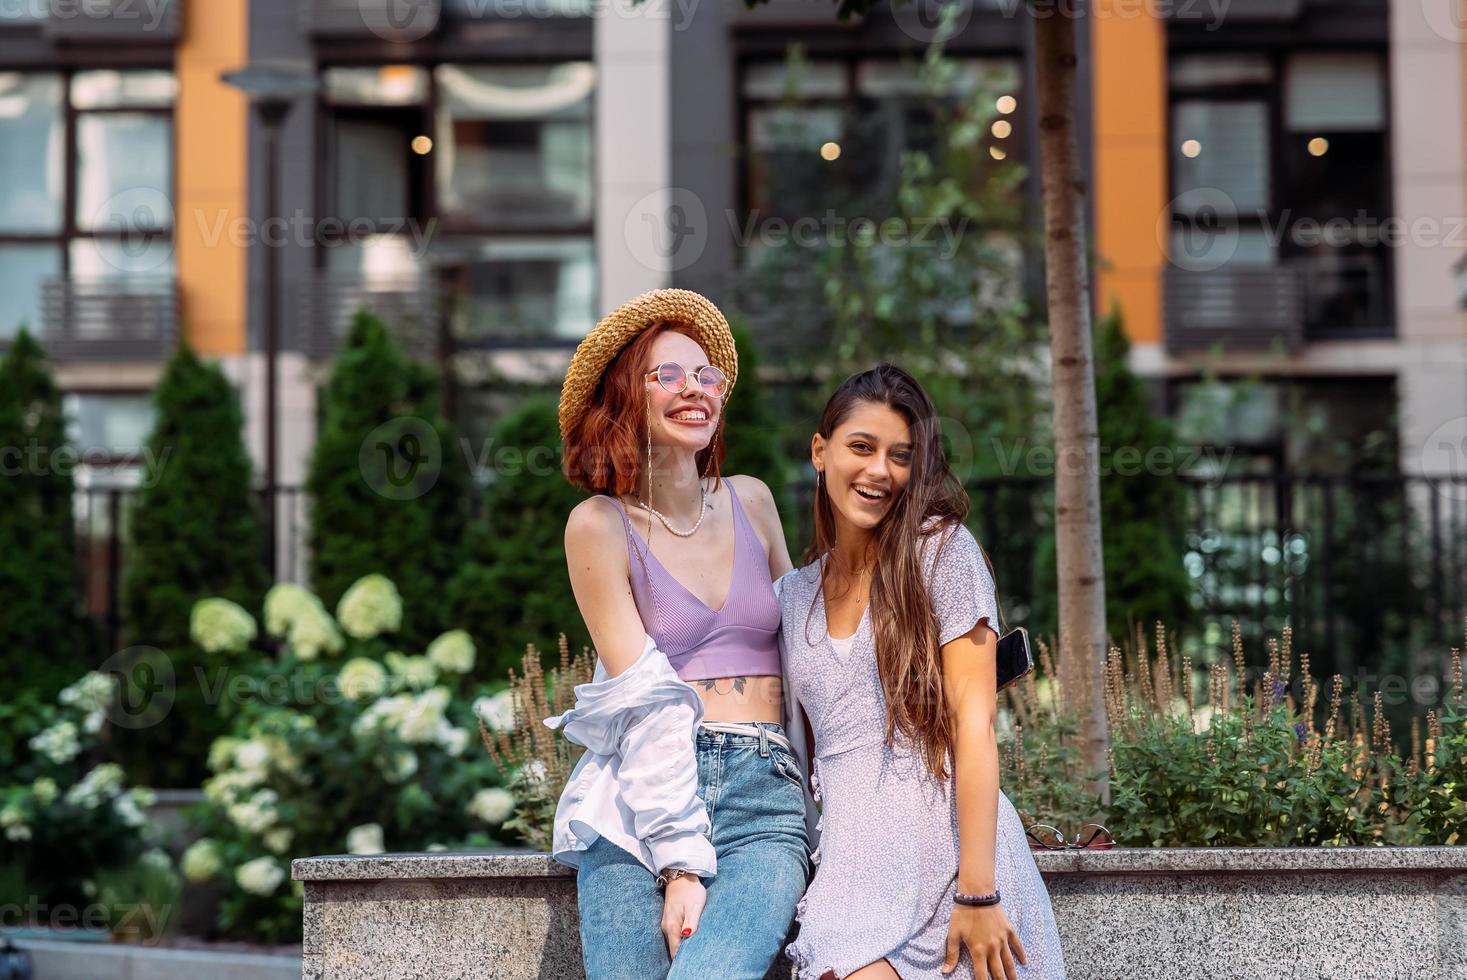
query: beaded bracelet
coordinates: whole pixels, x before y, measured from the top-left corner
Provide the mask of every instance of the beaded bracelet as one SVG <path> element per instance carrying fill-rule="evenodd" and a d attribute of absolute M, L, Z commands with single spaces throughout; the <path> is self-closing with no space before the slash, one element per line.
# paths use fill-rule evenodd
<path fill-rule="evenodd" d="M 996 890 L 990 894 L 984 895 L 975 895 L 956 892 L 954 898 L 954 904 L 970 907 L 986 907 L 999 904 L 1000 900 L 1000 892 Z"/>

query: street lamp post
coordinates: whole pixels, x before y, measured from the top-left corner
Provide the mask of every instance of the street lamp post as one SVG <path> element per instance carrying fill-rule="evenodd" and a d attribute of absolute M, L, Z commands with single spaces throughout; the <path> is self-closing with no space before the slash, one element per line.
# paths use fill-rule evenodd
<path fill-rule="evenodd" d="M 257 63 L 236 71 L 223 73 L 220 80 L 247 94 L 261 127 L 266 161 L 266 222 L 275 215 L 279 205 L 279 131 L 286 116 L 299 99 L 314 95 L 320 88 L 319 79 L 307 64 Z M 277 358 L 280 340 L 280 266 L 284 244 L 272 249 L 265 241 L 265 367 L 266 371 L 264 483 L 267 489 L 267 503 L 265 516 L 266 554 L 272 583 L 277 573 L 278 447 L 278 381 Z M 264 241 L 263 228 L 255 241 Z"/>

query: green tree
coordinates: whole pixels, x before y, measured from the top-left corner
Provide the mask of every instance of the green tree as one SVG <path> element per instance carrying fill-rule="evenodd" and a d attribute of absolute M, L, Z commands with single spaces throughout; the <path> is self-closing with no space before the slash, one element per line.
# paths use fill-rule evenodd
<path fill-rule="evenodd" d="M 726 474 L 755 476 L 769 486 L 781 515 L 788 515 L 791 504 L 789 489 L 789 463 L 779 436 L 781 424 L 773 405 L 768 387 L 760 376 L 760 355 L 746 325 L 737 319 L 730 322 L 739 360 L 739 378 L 729 402 L 725 425 L 726 457 L 720 471 Z M 794 522 L 785 521 L 787 535 L 795 527 Z"/>
<path fill-rule="evenodd" d="M 242 413 L 237 393 L 218 366 L 206 363 L 184 342 L 170 359 L 153 396 L 155 419 L 141 485 L 128 511 L 122 593 L 127 659 L 122 663 L 125 681 L 139 685 L 137 696 L 156 697 L 160 682 L 167 693 L 168 678 L 158 675 L 164 663 L 171 672 L 171 705 L 148 725 L 116 731 L 114 746 L 135 782 L 156 786 L 194 785 L 205 775 L 204 757 L 210 740 L 222 730 L 213 693 L 198 672 L 209 668 L 189 639 L 190 614 L 197 599 L 219 595 L 258 611 L 269 583 L 257 497 L 252 486 L 252 465 L 242 439 Z"/>
<path fill-rule="evenodd" d="M 454 428 L 441 413 L 437 372 L 406 357 L 381 320 L 364 311 L 358 313 L 322 396 L 323 418 L 306 485 L 311 497 L 310 539 L 312 588 L 332 610 L 346 589 L 363 575 L 379 571 L 394 580 L 405 603 L 400 638 L 405 645 L 420 648 L 451 625 L 445 585 L 459 568 L 468 521 L 468 467 Z"/>
<path fill-rule="evenodd" d="M 45 702 L 88 668 L 87 625 L 81 608 L 82 586 L 77 562 L 73 503 L 75 454 L 67 439 L 61 396 L 46 365 L 43 348 L 22 328 L 0 364 L 0 467 L 0 592 L 6 612 L 0 619 L 0 667 L 13 691 L 33 690 Z"/>
<path fill-rule="evenodd" d="M 1100 320 L 1095 338 L 1096 380 L 1102 470 L 1101 495 L 1108 631 L 1117 643 L 1131 636 L 1136 623 L 1150 630 L 1159 619 L 1175 631 L 1189 624 L 1191 586 L 1183 561 L 1186 488 L 1174 475 L 1179 459 L 1172 421 L 1153 412 L 1147 385 L 1128 366 L 1129 343 L 1118 310 Z M 1055 539 L 1052 529 L 1040 541 L 1032 621 L 1037 631 L 1052 632 L 1057 621 Z"/>
<path fill-rule="evenodd" d="M 496 468 L 484 493 L 483 515 L 474 522 L 468 536 L 468 557 L 447 588 L 453 624 L 469 631 L 482 655 L 474 673 L 485 679 L 503 678 L 511 667 L 519 669 L 528 643 L 542 650 L 551 649 L 560 633 L 565 633 L 574 651 L 591 643 L 570 587 L 564 548 L 564 529 L 567 515 L 586 495 L 562 476 L 557 406 L 553 399 L 536 396 L 502 418 L 494 428 L 490 447 Z"/>

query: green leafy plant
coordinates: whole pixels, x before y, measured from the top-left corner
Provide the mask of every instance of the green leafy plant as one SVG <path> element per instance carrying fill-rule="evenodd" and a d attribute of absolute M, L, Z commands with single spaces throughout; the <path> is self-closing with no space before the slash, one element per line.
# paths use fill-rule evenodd
<path fill-rule="evenodd" d="M 87 633 L 81 610 L 81 582 L 78 565 L 68 558 L 76 553 L 73 505 L 75 456 L 68 440 L 60 393 L 46 365 L 41 347 L 27 331 L 21 329 L 0 361 L 0 447 L 16 451 L 0 480 L 0 595 L 4 595 L 5 615 L 0 616 L 0 665 L 12 690 L 30 690 L 46 701 L 88 667 Z"/>
<path fill-rule="evenodd" d="M 5 896 L 25 906 L 27 899 L 48 906 L 83 906 L 97 898 L 100 876 L 134 867 L 148 853 L 154 865 L 168 861 L 155 850 L 159 843 L 158 830 L 148 819 L 147 810 L 156 800 L 150 788 L 128 786 L 123 769 L 115 763 L 103 762 L 100 737 L 108 713 L 116 707 L 118 692 L 116 677 L 93 671 L 65 688 L 45 710 L 10 715 L 6 720 L 8 740 L 27 748 L 7 761 L 0 787 L 0 867 L 14 869 L 25 889 L 24 896 Z"/>
<path fill-rule="evenodd" d="M 438 376 L 432 369 L 407 357 L 381 320 L 364 311 L 357 315 L 321 396 L 322 422 L 306 483 L 312 499 L 309 528 L 310 582 L 328 605 L 334 604 L 350 585 L 365 574 L 389 570 L 408 605 L 400 635 L 406 643 L 422 646 L 451 623 L 446 584 L 459 568 L 468 521 L 469 470 L 454 428 L 440 412 Z"/>
<path fill-rule="evenodd" d="M 158 786 L 195 786 L 205 773 L 203 753 L 209 739 L 220 732 L 217 716 L 191 677 L 200 664 L 188 642 L 189 609 L 204 596 L 223 596 L 248 608 L 257 608 L 270 579 L 261 561 L 263 542 L 258 504 L 251 489 L 252 466 L 242 439 L 242 416 L 237 393 L 218 366 L 204 362 L 184 343 L 170 359 L 153 397 L 156 413 L 142 485 L 129 510 L 122 588 L 127 648 L 115 662 L 127 683 L 149 693 L 164 659 L 175 681 L 168 710 L 113 743 L 114 751 L 133 779 Z M 129 692 L 129 703 L 149 695 Z"/>
<path fill-rule="evenodd" d="M 315 595 L 289 582 L 276 585 L 266 597 L 263 625 L 228 600 L 208 599 L 196 605 L 191 624 L 194 642 L 217 663 L 210 685 L 229 694 L 218 706 L 229 722 L 229 733 L 213 741 L 207 757 L 213 775 L 203 783 L 206 799 L 190 815 L 201 837 L 184 855 L 181 868 L 189 881 L 222 881 L 219 927 L 226 935 L 277 942 L 300 939 L 302 891 L 288 880 L 289 861 L 297 855 L 488 847 L 500 842 L 515 802 L 489 761 L 467 753 L 476 711 L 503 712 L 505 705 L 469 680 L 478 653 L 466 632 L 455 629 L 434 639 L 421 654 L 397 649 L 408 609 L 391 579 L 373 573 L 347 587 L 332 615 Z M 283 645 L 276 660 L 248 655 L 261 632 Z"/>

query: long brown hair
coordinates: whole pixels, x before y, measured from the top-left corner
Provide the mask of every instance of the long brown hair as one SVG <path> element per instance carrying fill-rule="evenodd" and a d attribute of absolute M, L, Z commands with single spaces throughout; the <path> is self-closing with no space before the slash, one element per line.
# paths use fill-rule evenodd
<path fill-rule="evenodd" d="M 649 326 L 617 354 L 604 371 L 578 424 L 566 435 L 562 468 L 569 482 L 593 493 L 626 494 L 635 491 L 646 462 L 647 425 L 643 362 L 657 338 L 665 332 L 677 332 L 697 339 L 692 328 L 682 323 L 666 322 Z M 695 464 L 701 475 L 714 477 L 715 492 L 720 484 L 720 469 L 725 457 L 723 429 L 726 402 L 720 408 L 719 420 L 711 443 L 695 455 Z"/>
<path fill-rule="evenodd" d="M 871 583 L 870 606 L 878 670 L 887 706 L 886 740 L 890 746 L 898 730 L 920 747 L 929 771 L 938 779 L 946 779 L 948 755 L 953 741 L 953 726 L 944 698 L 937 623 L 922 562 L 922 543 L 927 535 L 946 534 L 965 519 L 970 504 L 963 486 L 951 470 L 943 447 L 939 420 L 931 399 L 910 373 L 884 362 L 845 380 L 826 403 L 817 431 L 828 441 L 861 403 L 881 404 L 900 414 L 909 426 L 912 452 L 907 485 L 894 498 L 891 508 L 874 530 L 875 560 Z M 802 566 L 832 553 L 836 539 L 835 516 L 827 485 L 818 487 L 814 503 L 814 535 L 801 560 Z M 826 568 L 821 566 L 820 595 L 824 592 Z"/>

